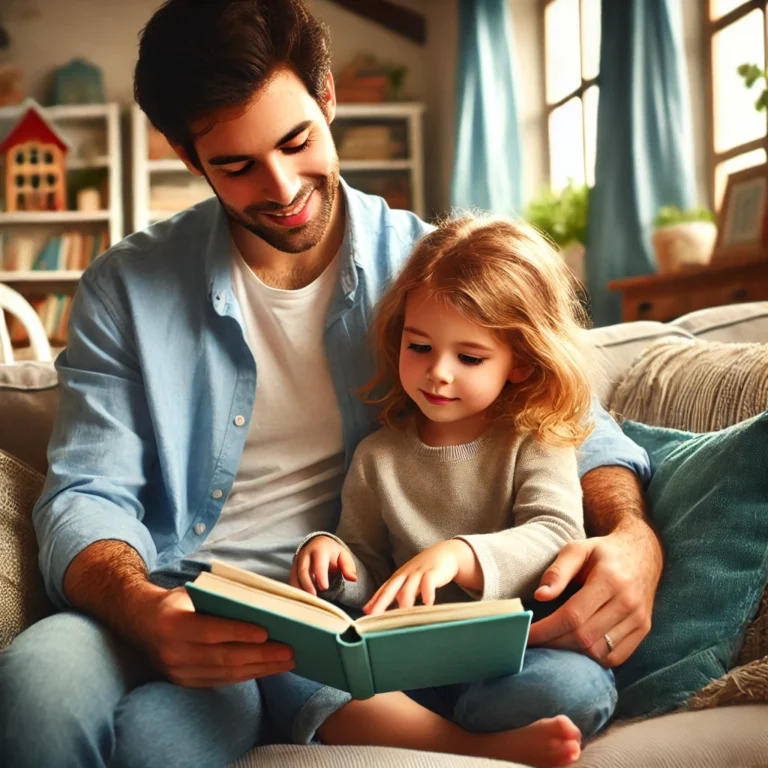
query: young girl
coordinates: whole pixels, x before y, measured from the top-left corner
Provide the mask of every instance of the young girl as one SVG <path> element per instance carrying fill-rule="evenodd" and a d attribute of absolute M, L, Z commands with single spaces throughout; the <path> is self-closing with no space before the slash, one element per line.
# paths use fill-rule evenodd
<path fill-rule="evenodd" d="M 373 613 L 423 602 L 533 597 L 541 576 L 567 542 L 584 537 L 581 494 L 574 449 L 589 433 L 590 390 L 582 341 L 582 313 L 570 274 L 557 254 L 528 226 L 492 217 L 467 217 L 448 221 L 423 239 L 381 302 L 373 325 L 378 345 L 378 370 L 366 393 L 385 391 L 380 399 L 382 428 L 360 443 L 343 488 L 338 534 L 311 534 L 297 552 L 290 581 L 308 591 Z M 325 743 L 369 743 L 484 755 L 536 765 L 565 765 L 579 758 L 581 737 L 593 736 L 612 714 L 616 699 L 612 674 L 585 656 L 568 651 L 530 648 L 521 674 L 412 694 L 387 694 L 345 704 L 324 721 L 318 732 Z M 427 710 L 412 698 L 430 702 Z"/>

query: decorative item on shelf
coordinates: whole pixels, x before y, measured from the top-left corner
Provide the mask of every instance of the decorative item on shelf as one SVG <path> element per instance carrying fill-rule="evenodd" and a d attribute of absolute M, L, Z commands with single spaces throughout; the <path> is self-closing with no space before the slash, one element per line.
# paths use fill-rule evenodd
<path fill-rule="evenodd" d="M 101 69 L 81 58 L 77 58 L 54 71 L 52 103 L 56 105 L 85 104 L 105 104 L 103 77 Z"/>
<path fill-rule="evenodd" d="M 7 211 L 60 211 L 66 208 L 66 174 L 65 161 L 69 143 L 45 116 L 39 105 L 30 98 L 26 103 L 27 107 L 20 118 L 0 145 L 0 158 L 5 157 L 5 207 Z"/>
<path fill-rule="evenodd" d="M 23 70 L 20 66 L 8 65 L 0 65 L 0 107 L 10 106 L 14 106 L 23 102 L 26 97 L 26 91 L 24 85 Z"/>
<path fill-rule="evenodd" d="M 380 62 L 372 55 L 358 55 L 337 74 L 336 81 L 336 94 L 339 102 L 354 103 L 377 103 L 389 100 L 402 100 L 404 82 L 408 67 Z"/>
<path fill-rule="evenodd" d="M 531 202 L 525 212 L 524 218 L 552 241 L 560 250 L 562 258 L 578 280 L 584 283 L 585 277 L 585 251 L 590 193 L 592 189 L 585 185 L 577 185 L 570 179 L 568 183 L 559 193 L 549 188 L 542 191 L 537 199 Z"/>
<path fill-rule="evenodd" d="M 748 262 L 768 260 L 768 164 L 764 164 L 734 173 L 728 177 L 724 201 L 718 217 L 718 233 L 711 259 L 713 263 L 734 262 Z"/>
<path fill-rule="evenodd" d="M 338 146 L 339 159 L 344 160 L 385 160 L 405 156 L 405 147 L 403 142 L 396 141 L 393 137 L 390 126 L 383 125 L 362 124 L 364 125 L 352 125 L 343 129 Z"/>
<path fill-rule="evenodd" d="M 692 209 L 684 211 L 674 206 L 662 206 L 655 220 L 652 241 L 659 273 L 665 274 L 682 270 L 688 267 L 705 265 L 710 261 L 717 235 L 717 230 L 712 212 L 705 208 Z"/>
<path fill-rule="evenodd" d="M 82 211 L 98 211 L 102 209 L 101 200 L 101 195 L 98 189 L 90 188 L 85 188 L 78 191 L 76 196 L 77 202 L 77 210 Z"/>

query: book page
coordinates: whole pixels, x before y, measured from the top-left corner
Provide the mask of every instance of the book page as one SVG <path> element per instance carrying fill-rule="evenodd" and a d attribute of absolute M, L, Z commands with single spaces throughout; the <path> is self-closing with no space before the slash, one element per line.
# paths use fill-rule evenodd
<path fill-rule="evenodd" d="M 203 570 L 193 582 L 195 586 L 249 605 L 269 611 L 275 614 L 339 634 L 347 630 L 351 624 L 351 620 L 342 618 L 322 608 L 308 603 L 300 602 L 287 597 L 259 589 L 255 589 Z"/>
<path fill-rule="evenodd" d="M 212 573 L 228 580 L 242 584 L 251 588 L 277 595 L 296 602 L 308 604 L 325 611 L 345 621 L 347 627 L 352 623 L 352 619 L 341 609 L 331 603 L 292 586 L 275 580 L 268 577 L 226 564 L 220 561 L 213 560 L 211 564 Z"/>
<path fill-rule="evenodd" d="M 375 616 L 365 616 L 356 620 L 353 625 L 360 635 L 400 628 L 445 622 L 466 620 L 522 612 L 524 608 L 520 599 L 514 599 L 451 603 L 447 603 L 430 606 L 417 606 L 405 609 L 394 609 Z"/>

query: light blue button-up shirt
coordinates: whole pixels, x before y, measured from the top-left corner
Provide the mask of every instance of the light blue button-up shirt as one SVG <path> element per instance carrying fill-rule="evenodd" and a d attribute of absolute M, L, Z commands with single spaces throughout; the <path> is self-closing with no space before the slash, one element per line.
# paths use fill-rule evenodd
<path fill-rule="evenodd" d="M 62 394 L 48 454 L 50 467 L 45 486 L 33 514 L 40 551 L 40 564 L 49 594 L 58 606 L 67 606 L 62 579 L 71 560 L 91 543 L 107 539 L 124 541 L 138 552 L 152 571 L 192 554 L 216 524 L 238 470 L 247 431 L 236 424 L 237 415 L 250 414 L 258 391 L 258 367 L 246 341 L 239 306 L 233 292 L 230 269 L 231 242 L 226 215 L 214 197 L 164 222 L 126 238 L 98 259 L 83 275 L 71 311 L 68 346 L 57 360 Z M 338 284 L 329 308 L 325 330 L 326 355 L 340 408 L 347 465 L 358 443 L 374 428 L 374 412 L 354 395 L 373 373 L 367 334 L 372 307 L 417 240 L 432 227 L 409 212 L 390 210 L 380 198 L 362 194 L 341 182 L 347 205 L 347 248 L 342 249 Z M 610 417 L 596 404 L 596 429 L 580 450 L 580 474 L 602 465 L 622 465 L 646 479 L 650 471 L 647 454 L 625 436 Z"/>

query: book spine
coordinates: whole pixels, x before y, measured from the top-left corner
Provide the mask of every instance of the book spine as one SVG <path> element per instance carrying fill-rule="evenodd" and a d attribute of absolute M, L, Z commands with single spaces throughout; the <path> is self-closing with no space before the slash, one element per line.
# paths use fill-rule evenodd
<path fill-rule="evenodd" d="M 346 677 L 348 690 L 355 699 L 365 699 L 370 698 L 375 694 L 374 683 L 365 639 L 360 636 L 354 630 L 350 630 L 337 638 L 339 653 Z"/>

